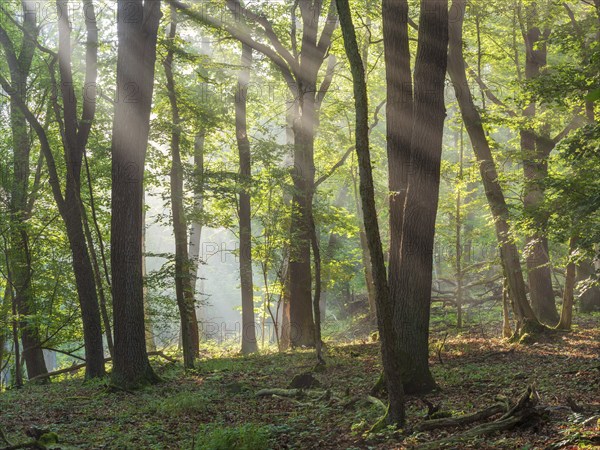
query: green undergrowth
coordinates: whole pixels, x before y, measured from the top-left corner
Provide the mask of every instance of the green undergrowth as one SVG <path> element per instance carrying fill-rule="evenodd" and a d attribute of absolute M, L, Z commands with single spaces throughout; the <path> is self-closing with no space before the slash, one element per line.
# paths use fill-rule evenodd
<path fill-rule="evenodd" d="M 314 374 L 322 386 L 313 394 L 293 398 L 277 397 L 256 397 L 260 389 L 287 388 L 294 375 L 310 371 L 316 365 L 314 351 L 310 349 L 281 353 L 267 353 L 244 357 L 232 352 L 209 354 L 200 361 L 195 371 L 184 371 L 181 366 L 156 357 L 152 362 L 162 382 L 133 392 L 111 390 L 107 379 L 83 383 L 82 374 L 66 376 L 45 386 L 27 385 L 22 389 L 0 393 L 0 426 L 12 443 L 28 442 L 27 432 L 32 426 L 46 429 L 57 434 L 61 449 L 323 449 L 406 448 L 458 430 L 407 434 L 411 426 L 423 420 L 429 409 L 421 399 L 409 397 L 407 401 L 407 426 L 405 430 L 385 428 L 369 432 L 384 412 L 380 404 L 366 397 L 380 375 L 379 343 L 371 342 L 368 334 L 353 343 L 336 344 L 330 340 L 325 350 L 326 371 Z M 568 396 L 581 403 L 595 403 L 599 392 L 597 356 L 600 352 L 600 332 L 591 319 L 578 325 L 573 333 L 553 334 L 550 340 L 528 346 L 514 345 L 494 336 L 494 332 L 471 327 L 432 335 L 431 355 L 432 371 L 441 389 L 425 398 L 443 414 L 459 415 L 485 408 L 501 399 L 515 399 L 528 384 L 535 384 L 542 404 L 551 407 L 564 407 Z M 529 429 L 517 430 L 466 443 L 462 448 L 486 449 L 543 448 L 576 435 L 587 436 L 595 431 L 583 418 L 574 419 L 567 409 L 557 409 L 533 431 Z"/>

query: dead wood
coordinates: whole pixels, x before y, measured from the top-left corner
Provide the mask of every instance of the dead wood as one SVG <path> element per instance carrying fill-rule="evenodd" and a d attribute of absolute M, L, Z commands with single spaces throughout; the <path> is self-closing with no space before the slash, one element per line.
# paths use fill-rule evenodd
<path fill-rule="evenodd" d="M 75 364 L 67 368 L 61 369 L 56 371 L 50 372 L 33 377 L 28 380 L 30 381 L 34 381 L 47 378 L 58 375 L 68 373 L 74 372 L 83 368 L 88 364 L 84 362 L 80 364 Z M 161 351 L 156 351 L 152 352 L 148 352 L 148 356 L 157 356 L 162 358 L 172 363 L 176 363 L 177 360 L 165 354 Z M 108 357 L 104 359 L 104 363 L 112 361 L 112 357 Z"/>
<path fill-rule="evenodd" d="M 521 395 L 513 407 L 510 408 L 503 416 L 496 420 L 488 423 L 481 424 L 463 432 L 440 440 L 430 442 L 417 447 L 419 450 L 436 449 L 442 448 L 447 445 L 456 445 L 457 443 L 502 431 L 509 430 L 519 425 L 525 424 L 537 414 L 536 408 L 539 398 L 535 389 L 533 386 L 529 386 L 525 392 Z M 438 419 L 442 421 L 448 419 Z M 498 410 L 496 414 L 502 411 Z M 494 405 L 499 407 L 501 405 Z"/>

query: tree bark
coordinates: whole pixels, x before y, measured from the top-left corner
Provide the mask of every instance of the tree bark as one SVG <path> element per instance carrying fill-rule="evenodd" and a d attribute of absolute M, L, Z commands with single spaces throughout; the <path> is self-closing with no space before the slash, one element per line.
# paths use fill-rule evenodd
<path fill-rule="evenodd" d="M 113 383 L 121 387 L 130 388 L 157 381 L 156 377 L 149 363 L 145 341 L 141 241 L 143 224 L 142 219 L 144 166 L 149 134 L 158 28 L 160 19 L 160 0 L 118 0 L 118 26 L 119 42 L 117 64 L 117 86 L 120 100 L 116 103 L 113 127 L 112 166 L 111 265 L 112 269 L 115 354 L 112 377 Z"/>
<path fill-rule="evenodd" d="M 242 304 L 242 346 L 241 350 L 243 354 L 250 354 L 258 351 L 254 310 L 254 297 L 252 257 L 251 207 L 250 186 L 252 181 L 251 168 L 251 149 L 247 129 L 247 99 L 250 76 L 250 69 L 252 62 L 252 47 L 242 44 L 241 70 L 239 74 L 235 108 L 236 116 L 236 134 L 239 157 L 240 173 L 239 215 L 240 251 L 240 273 Z"/>
<path fill-rule="evenodd" d="M 364 227 L 364 217 L 362 209 L 360 197 L 357 186 L 356 179 L 354 175 L 354 169 L 352 169 L 353 185 L 357 211 L 357 215 L 359 222 L 359 235 L 363 266 L 368 298 L 370 313 L 373 318 L 375 318 L 377 314 L 373 281 L 372 268 L 368 244 L 366 234 Z"/>
<path fill-rule="evenodd" d="M 65 200 L 61 212 L 65 225 L 73 259 L 73 268 L 81 310 L 86 357 L 86 378 L 102 377 L 105 373 L 101 318 L 94 273 L 84 231 L 83 218 L 83 205 L 81 201 L 81 172 L 84 154 L 95 113 L 95 93 L 86 92 L 96 82 L 98 70 L 97 63 L 98 53 L 98 32 L 95 14 L 91 0 L 87 0 L 85 19 L 87 31 L 85 89 L 81 120 L 78 119 L 77 97 L 75 91 L 72 69 L 71 26 L 69 14 L 69 6 L 67 0 L 56 0 L 59 17 L 59 43 L 58 58 L 61 86 L 62 103 L 63 143 L 66 166 Z M 59 108 L 55 108 L 55 112 L 59 114 Z"/>
<path fill-rule="evenodd" d="M 576 265 L 572 258 L 576 249 L 577 239 L 572 237 L 569 243 L 569 261 L 566 268 L 564 289 L 563 296 L 563 302 L 561 311 L 560 320 L 557 326 L 557 329 L 566 330 L 571 330 L 572 316 L 574 300 L 574 289 L 576 281 Z"/>
<path fill-rule="evenodd" d="M 600 311 L 600 286 L 592 285 L 584 291 L 579 294 L 579 309 L 581 312 L 588 313 L 596 311 Z M 576 282 L 581 282 L 596 277 L 595 273 L 596 271 L 594 266 L 590 260 L 584 260 L 577 265 L 576 270 Z"/>
<path fill-rule="evenodd" d="M 47 372 L 39 337 L 39 331 L 35 325 L 29 323 L 28 316 L 35 314 L 35 303 L 31 293 L 31 278 L 33 273 L 29 248 L 29 233 L 26 221 L 30 214 L 29 197 L 29 186 L 31 143 L 26 119 L 12 98 L 10 104 L 10 119 L 12 134 L 13 154 L 13 178 L 10 190 L 10 208 L 11 224 L 9 236 L 10 245 L 8 256 L 14 293 L 13 299 L 20 317 L 19 326 L 24 350 L 23 354 L 29 378 Z M 10 72 L 11 83 L 22 102 L 26 102 L 26 84 L 31 68 L 38 33 L 36 7 L 33 1 L 22 1 L 24 35 L 18 55 L 10 38 L 4 28 L 0 29 L 0 42 L 4 49 Z"/>
<path fill-rule="evenodd" d="M 448 71 L 453 84 L 456 96 L 464 123 L 470 138 L 475 155 L 478 162 L 487 200 L 494 220 L 496 234 L 500 251 L 500 258 L 507 281 L 509 292 L 515 315 L 521 330 L 528 322 L 536 327 L 539 323 L 527 299 L 525 285 L 517 248 L 511 236 L 510 226 L 508 222 L 509 212 L 502 189 L 499 182 L 495 164 L 479 113 L 475 105 L 470 91 L 466 73 L 466 67 L 462 48 L 463 44 L 462 29 L 466 0 L 453 0 L 451 16 L 456 19 L 451 22 L 449 30 L 450 40 L 450 46 L 448 64 Z"/>
<path fill-rule="evenodd" d="M 392 291 L 395 306 L 394 319 L 399 341 L 399 355 L 403 369 L 404 390 L 408 393 L 426 393 L 435 388 L 435 382 L 429 369 L 429 324 L 435 227 L 439 193 L 443 131 L 446 113 L 444 101 L 444 95 L 448 42 L 448 0 L 422 0 L 419 25 L 419 37 L 414 76 L 414 108 L 409 181 L 403 215 L 402 238 L 398 279 Z"/>
<path fill-rule="evenodd" d="M 369 144 L 368 104 L 367 87 L 365 81 L 364 69 L 351 16 L 348 0 L 336 0 L 346 52 L 351 66 L 353 81 L 356 116 L 356 150 L 359 163 L 360 179 L 360 189 L 364 218 L 364 225 L 370 252 L 378 314 L 377 314 L 382 353 L 382 359 L 389 402 L 387 419 L 390 423 L 402 425 L 405 419 L 403 387 L 401 377 L 400 361 L 397 355 L 397 336 L 392 317 L 393 313 L 393 307 L 388 286 L 384 258 L 379 231 L 375 200 Z"/>
<path fill-rule="evenodd" d="M 548 249 L 548 241 L 544 233 L 548 218 L 546 214 L 540 213 L 539 209 L 544 200 L 545 192 L 543 181 L 548 175 L 547 159 L 555 144 L 549 139 L 537 136 L 532 128 L 525 128 L 520 131 L 523 166 L 525 181 L 524 207 L 527 215 L 532 218 L 534 230 L 526 239 L 526 261 L 528 273 L 529 289 L 531 305 L 534 312 L 540 321 L 553 327 L 560 320 L 555 302 Z M 550 32 L 547 28 L 543 34 L 537 24 L 539 20 L 537 3 L 533 2 L 527 9 L 527 16 L 523 36 L 526 50 L 525 77 L 528 81 L 538 77 L 547 60 L 547 49 L 546 40 Z M 536 103 L 532 101 L 525 109 L 523 114 L 526 119 L 531 120 L 535 118 L 537 110 Z"/>
<path fill-rule="evenodd" d="M 386 111 L 386 121 L 389 191 L 389 230 L 390 238 L 388 272 L 388 279 L 392 298 L 397 302 L 401 271 L 400 263 L 404 209 L 410 174 L 411 140 L 413 125 L 413 95 L 411 65 L 408 31 L 409 6 L 407 0 L 384 0 L 382 7 L 383 33 L 385 56 L 387 96 Z"/>
<path fill-rule="evenodd" d="M 191 283 L 194 294 L 196 294 L 196 289 L 199 269 L 201 262 L 201 238 L 203 223 L 202 219 L 204 210 L 204 153 L 205 133 L 202 129 L 195 137 L 194 150 L 194 180 L 193 184 L 194 200 L 194 219 L 192 222 L 190 232 L 190 240 L 188 249 L 188 253 L 191 265 L 190 270 Z"/>
<path fill-rule="evenodd" d="M 168 47 L 166 57 L 163 64 L 167 81 L 167 91 L 171 109 L 172 120 L 171 143 L 171 157 L 172 161 L 170 175 L 171 201 L 172 216 L 175 241 L 175 289 L 180 318 L 181 334 L 185 368 L 192 369 L 199 354 L 199 333 L 196 315 L 194 295 L 190 279 L 190 261 L 188 255 L 188 246 L 187 223 L 184 205 L 183 179 L 184 175 L 181 157 L 181 121 L 173 69 L 175 50 L 175 39 L 177 35 L 177 12 L 175 7 L 171 7 L 170 23 L 167 43 Z"/>

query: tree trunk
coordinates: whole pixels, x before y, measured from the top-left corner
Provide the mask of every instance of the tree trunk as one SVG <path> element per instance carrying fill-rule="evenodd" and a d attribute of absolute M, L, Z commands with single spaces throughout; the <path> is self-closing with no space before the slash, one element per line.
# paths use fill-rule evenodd
<path fill-rule="evenodd" d="M 528 322 L 536 327 L 539 323 L 527 299 L 525 285 L 517 248 L 511 237 L 510 227 L 508 222 L 509 212 L 502 189 L 499 182 L 495 164 L 479 113 L 473 102 L 466 74 L 466 67 L 463 54 L 462 28 L 467 0 L 453 0 L 451 17 L 460 19 L 451 21 L 449 30 L 450 40 L 450 47 L 448 65 L 448 71 L 453 84 L 456 96 L 464 123 L 470 138 L 475 155 L 479 165 L 486 196 L 494 221 L 496 234 L 500 251 L 501 261 L 506 278 L 515 316 L 521 330 Z"/>
<path fill-rule="evenodd" d="M 194 219 L 191 224 L 188 254 L 190 261 L 190 273 L 192 288 L 195 295 L 196 291 L 198 273 L 201 262 L 201 236 L 203 224 L 204 200 L 204 154 L 205 132 L 201 131 L 195 136 L 194 151 L 194 179 L 193 183 L 194 201 Z"/>
<path fill-rule="evenodd" d="M 402 238 L 398 279 L 392 291 L 395 306 L 394 319 L 399 341 L 399 355 L 403 369 L 404 390 L 408 393 L 427 393 L 436 387 L 429 368 L 429 324 L 435 227 L 439 193 L 443 131 L 446 113 L 444 101 L 444 95 L 448 42 L 448 0 L 422 0 L 419 27 L 419 37 L 414 76 L 414 120 L 411 143 L 410 175 L 403 216 Z"/>
<path fill-rule="evenodd" d="M 545 140 L 536 136 L 532 128 L 527 128 L 520 131 L 525 183 L 524 208 L 529 217 L 533 219 L 534 232 L 526 237 L 526 261 L 528 273 L 529 290 L 532 309 L 540 321 L 553 327 L 558 321 L 559 317 L 554 298 L 548 249 L 548 241 L 543 233 L 547 223 L 547 215 L 539 212 L 540 207 L 544 201 L 545 191 L 543 183 L 548 174 L 547 159 L 554 146 L 550 139 Z M 523 35 L 525 43 L 526 55 L 525 76 L 527 80 L 532 80 L 539 76 L 541 69 L 546 65 L 547 55 L 547 48 L 545 40 L 550 30 L 545 30 L 543 35 L 535 22 L 539 21 L 536 1 L 527 8 L 526 31 Z M 534 120 L 536 115 L 536 103 L 532 101 L 524 111 L 524 116 L 529 120 Z"/>
<path fill-rule="evenodd" d="M 19 323 L 23 348 L 23 357 L 30 378 L 47 372 L 39 337 L 39 331 L 35 325 L 29 323 L 28 316 L 35 314 L 35 303 L 31 293 L 31 281 L 32 273 L 28 226 L 26 221 L 30 214 L 29 200 L 29 186 L 31 145 L 27 122 L 23 114 L 12 99 L 10 105 L 10 116 L 13 150 L 13 177 L 10 195 L 11 228 L 9 236 L 10 246 L 8 258 L 14 290 L 14 302 L 21 318 Z M 37 23 L 37 6 L 33 1 L 22 1 L 24 35 L 20 50 L 17 55 L 13 44 L 5 30 L 1 30 L 0 41 L 4 49 L 10 71 L 11 83 L 21 101 L 26 102 L 26 84 L 30 71 L 38 34 Z"/>
<path fill-rule="evenodd" d="M 364 219 L 362 207 L 355 176 L 354 175 L 354 169 L 352 169 L 352 173 L 354 189 L 354 194 L 356 203 L 357 215 L 359 222 L 359 235 L 362 257 L 362 261 L 364 269 L 365 282 L 367 289 L 368 298 L 370 313 L 373 318 L 375 318 L 377 314 L 374 285 L 373 282 L 372 268 L 368 244 L 364 226 Z"/>
<path fill-rule="evenodd" d="M 579 294 L 579 310 L 584 313 L 588 313 L 596 311 L 600 311 L 600 286 L 592 285 L 584 291 Z M 576 282 L 582 282 L 591 278 L 596 280 L 595 267 L 589 260 L 584 260 L 577 265 L 576 270 Z"/>
<path fill-rule="evenodd" d="M 177 10 L 172 5 L 171 12 L 167 54 L 163 64 L 167 81 L 167 90 L 171 108 L 172 120 L 171 143 L 171 154 L 172 162 L 170 174 L 171 202 L 173 225 L 175 240 L 175 286 L 177 302 L 179 311 L 184 362 L 185 368 L 192 369 L 199 354 L 199 334 L 195 306 L 194 294 L 190 280 L 190 263 L 188 255 L 188 247 L 187 224 L 184 206 L 183 177 L 183 165 L 181 159 L 181 122 L 173 69 L 175 49 L 175 39 L 177 35 Z"/>
<path fill-rule="evenodd" d="M 120 101 L 116 103 L 113 127 L 112 162 L 111 265 L 112 269 L 115 354 L 112 377 L 114 383 L 120 387 L 130 388 L 158 380 L 149 363 L 145 341 L 141 241 L 143 224 L 142 219 L 144 164 L 149 135 L 157 36 L 160 17 L 160 0 L 118 0 L 118 27 L 119 41 L 117 65 L 117 84 Z"/>
<path fill-rule="evenodd" d="M 242 304 L 242 354 L 250 354 L 258 351 L 256 336 L 256 327 L 254 311 L 254 297 L 252 257 L 251 207 L 250 186 L 252 182 L 251 167 L 251 151 L 247 128 L 247 103 L 248 87 L 250 79 L 250 69 L 252 62 L 252 50 L 249 46 L 242 44 L 241 70 L 238 79 L 238 87 L 235 104 L 236 122 L 236 134 L 239 157 L 240 171 L 239 216 L 240 250 L 240 273 Z"/>
<path fill-rule="evenodd" d="M 105 375 L 101 318 L 94 273 L 84 231 L 83 218 L 83 205 L 81 201 L 81 172 L 84 154 L 95 113 L 95 98 L 90 98 L 89 93 L 84 97 L 81 122 L 78 118 L 78 110 L 72 68 L 71 26 L 69 14 L 69 6 L 67 0 L 58 0 L 57 5 L 59 16 L 59 66 L 62 102 L 62 119 L 64 124 L 63 143 L 66 166 L 65 200 L 60 210 L 66 229 L 73 260 L 73 267 L 81 311 L 86 358 L 86 378 L 101 377 Z M 87 33 L 86 52 L 86 66 L 85 86 L 93 85 L 97 78 L 98 31 L 93 8 L 86 8 L 86 29 Z M 57 116 L 60 109 L 55 106 Z M 87 5 L 92 5 L 88 0 Z"/>
<path fill-rule="evenodd" d="M 360 189 L 364 218 L 364 225 L 371 257 L 378 314 L 378 324 L 380 335 L 384 373 L 387 389 L 389 404 L 387 419 L 390 423 L 402 425 L 405 419 L 403 386 L 400 376 L 400 361 L 397 355 L 397 336 L 393 321 L 393 307 L 388 286 L 383 252 L 380 237 L 375 200 L 369 143 L 368 104 L 367 87 L 365 81 L 364 69 L 351 16 L 348 0 L 336 0 L 346 52 L 350 63 L 353 80 L 356 116 L 356 150 L 359 163 L 360 179 Z"/>
<path fill-rule="evenodd" d="M 142 268 L 143 290 L 144 314 L 144 318 L 146 347 L 148 352 L 152 352 L 157 350 L 152 323 L 151 311 L 149 301 L 147 283 L 146 249 L 146 198 L 144 192 L 143 197 L 142 220 Z"/>
<path fill-rule="evenodd" d="M 404 209 L 410 174 L 411 140 L 413 125 L 413 100 L 411 63 L 408 32 L 409 5 L 407 0 L 384 0 L 382 7 L 383 34 L 385 53 L 387 97 L 386 109 L 387 131 L 387 146 L 389 185 L 389 229 L 390 239 L 388 273 L 390 292 L 395 303 L 399 297 L 399 287 L 401 272 L 400 263 Z"/>
<path fill-rule="evenodd" d="M 571 330 L 572 316 L 574 300 L 574 289 L 576 281 L 576 266 L 575 262 L 571 260 L 576 250 L 577 238 L 571 237 L 569 245 L 569 261 L 566 268 L 564 289 L 563 296 L 563 302 L 561 311 L 560 320 L 556 328 L 563 330 Z"/>
<path fill-rule="evenodd" d="M 462 267 L 463 253 L 462 230 L 462 185 L 460 183 L 457 190 L 455 220 L 455 228 L 456 234 L 455 239 L 455 249 L 456 291 L 457 325 L 457 329 L 461 329 L 463 325 L 462 311 L 463 295 L 463 271 Z M 458 145 L 459 153 L 459 165 L 458 182 L 462 183 L 463 179 L 463 164 L 464 150 L 463 129 L 461 128 Z"/>
<path fill-rule="evenodd" d="M 294 126 L 294 169 L 293 173 L 294 191 L 292 202 L 292 216 L 291 220 L 292 234 L 289 269 L 290 273 L 290 325 L 291 343 L 292 347 L 309 346 L 314 346 L 315 342 L 312 306 L 311 244 L 310 219 L 312 208 L 314 185 L 314 145 L 316 112 L 314 103 L 315 99 L 316 83 L 311 83 L 306 86 L 299 84 L 300 100 L 300 115 L 296 120 Z"/>
<path fill-rule="evenodd" d="M 503 323 L 502 321 L 503 338 L 510 338 L 513 334 L 512 329 L 510 324 L 509 309 L 510 302 L 509 295 L 508 281 L 506 276 L 503 277 L 502 304 L 502 315 Z"/>

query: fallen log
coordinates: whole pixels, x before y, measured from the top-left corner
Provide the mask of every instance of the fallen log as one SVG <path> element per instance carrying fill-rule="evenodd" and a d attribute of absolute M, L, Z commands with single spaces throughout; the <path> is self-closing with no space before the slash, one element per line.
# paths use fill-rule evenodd
<path fill-rule="evenodd" d="M 577 404 L 572 397 L 566 397 L 566 401 L 571 410 L 576 413 L 585 414 L 591 414 L 600 413 L 600 404 Z"/>
<path fill-rule="evenodd" d="M 50 372 L 44 374 L 38 375 L 29 379 L 30 382 L 51 377 L 54 376 L 74 372 L 86 367 L 87 363 L 86 362 L 78 364 L 75 364 L 67 368 L 62 369 Z M 148 352 L 148 356 L 157 356 L 162 358 L 172 363 L 176 363 L 177 360 L 165 354 L 161 351 L 151 351 L 153 352 Z M 112 357 L 108 357 L 104 359 L 104 363 L 112 361 Z"/>
<path fill-rule="evenodd" d="M 495 404 L 485 409 L 469 414 L 454 417 L 450 417 L 437 419 L 427 420 L 417 425 L 414 429 L 416 431 L 429 431 L 441 428 L 452 427 L 456 427 L 469 424 L 487 419 L 501 413 L 506 412 L 506 405 L 502 404 Z"/>
<path fill-rule="evenodd" d="M 509 430 L 517 426 L 525 423 L 536 415 L 536 407 L 539 398 L 535 389 L 533 386 L 529 386 L 525 392 L 521 395 L 515 405 L 506 412 L 503 416 L 496 420 L 491 422 L 482 424 L 461 433 L 442 439 L 423 444 L 417 447 L 418 450 L 439 449 L 447 445 L 455 445 L 460 442 L 503 431 Z"/>

